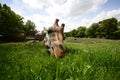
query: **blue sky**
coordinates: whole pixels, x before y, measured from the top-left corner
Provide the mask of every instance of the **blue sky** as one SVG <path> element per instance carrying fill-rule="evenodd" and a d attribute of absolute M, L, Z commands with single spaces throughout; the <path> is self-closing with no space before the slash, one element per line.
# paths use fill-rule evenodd
<path fill-rule="evenodd" d="M 108 0 L 108 2 L 107 3 L 103 5 L 103 10 L 105 7 L 105 11 L 106 10 L 119 9 L 120 7 L 120 0 Z"/>
<path fill-rule="evenodd" d="M 24 17 L 24 21 L 25 23 L 28 19 L 33 21 L 36 25 L 36 28 L 41 31 L 42 29 L 43 31 L 43 27 L 47 27 L 47 28 L 51 26 L 56 18 L 59 18 L 60 20 L 59 25 L 61 25 L 61 23 L 65 23 L 66 24 L 65 29 L 65 31 L 70 31 L 70 30 L 78 28 L 80 26 L 84 26 L 89 27 L 91 24 L 102 20 L 105 19 L 113 17 L 118 18 L 116 19 L 120 20 L 120 0 L 0 0 L 0 3 L 5 3 L 9 6 L 10 6 L 12 10 L 23 17 Z"/>

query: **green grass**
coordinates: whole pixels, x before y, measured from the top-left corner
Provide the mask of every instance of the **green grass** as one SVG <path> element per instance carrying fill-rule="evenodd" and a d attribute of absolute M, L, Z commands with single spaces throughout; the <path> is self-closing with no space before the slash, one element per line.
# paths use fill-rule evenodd
<path fill-rule="evenodd" d="M 29 43 L 25 42 L 21 43 L 4 43 L 0 44 L 0 80 L 119 80 L 120 78 L 120 41 L 109 41 L 105 40 L 98 42 L 100 41 L 94 40 L 96 41 L 95 43 L 90 41 L 89 41 L 85 44 L 81 44 L 65 43 L 67 50 L 66 56 L 62 59 L 57 59 L 53 57 L 48 55 L 44 46 L 43 43 L 39 42 L 35 43 Z M 90 40 L 94 41 L 93 39 Z"/>

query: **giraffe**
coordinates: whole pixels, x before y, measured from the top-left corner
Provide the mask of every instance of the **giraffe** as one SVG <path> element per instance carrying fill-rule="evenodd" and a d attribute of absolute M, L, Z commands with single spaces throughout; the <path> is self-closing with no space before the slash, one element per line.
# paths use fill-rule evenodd
<path fill-rule="evenodd" d="M 52 26 L 47 29 L 44 28 L 45 32 L 46 30 L 46 35 L 44 39 L 44 42 L 47 47 L 47 48 L 51 55 L 55 56 L 56 58 L 60 57 L 64 57 L 65 55 L 66 50 L 64 44 L 63 43 L 64 33 L 64 29 L 65 25 L 63 22 L 60 27 L 58 23 L 59 21 L 59 19 L 55 19 L 55 21 Z"/>

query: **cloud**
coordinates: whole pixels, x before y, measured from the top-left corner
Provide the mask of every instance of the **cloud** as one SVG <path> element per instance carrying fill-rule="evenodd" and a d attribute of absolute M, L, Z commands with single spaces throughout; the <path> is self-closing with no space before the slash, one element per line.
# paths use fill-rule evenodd
<path fill-rule="evenodd" d="M 28 19 L 29 20 L 33 21 L 36 25 L 36 28 L 41 31 L 42 31 L 44 26 L 45 27 L 47 28 L 51 26 L 56 18 L 57 17 L 51 16 L 45 16 L 38 14 L 34 14 L 30 16 L 26 16 L 25 20 L 24 21 L 25 23 Z M 59 19 L 60 19 L 60 20 L 59 24 L 63 23 L 62 22 L 61 18 L 57 18 Z"/>
<path fill-rule="evenodd" d="M 26 4 L 27 5 L 34 9 L 39 9 L 43 8 L 44 4 L 44 0 L 22 0 L 24 4 L 25 2 Z"/>
<path fill-rule="evenodd" d="M 107 2 L 107 0 L 90 0 L 92 1 L 86 0 L 23 0 L 24 3 L 28 4 L 31 8 L 36 9 L 45 9 L 45 10 L 48 15 L 52 15 L 66 17 L 77 16 L 82 15 L 86 13 L 95 11 L 100 8 L 103 4 Z"/>
<path fill-rule="evenodd" d="M 69 31 L 76 28 L 80 26 L 85 26 L 89 27 L 92 23 L 97 22 L 101 20 L 113 17 L 118 18 L 116 19 L 120 20 L 120 9 L 116 9 L 111 11 L 103 11 L 96 15 L 96 13 L 102 6 L 104 4 L 108 1 L 106 0 L 90 0 L 92 1 L 86 0 L 23 0 L 17 1 L 19 0 L 13 0 L 11 4 L 12 9 L 16 12 L 18 13 L 26 19 L 24 21 L 28 20 L 28 19 L 33 21 L 36 25 L 38 30 L 42 31 L 43 27 L 50 27 L 53 23 L 56 18 L 59 18 L 60 20 L 59 24 L 64 23 L 66 24 L 65 29 L 65 31 Z M 88 17 L 93 13 L 95 13 L 94 17 Z"/>
<path fill-rule="evenodd" d="M 58 5 L 62 4 L 65 0 L 21 0 L 32 8 L 35 9 L 40 9 L 46 7 L 50 7 L 50 6 L 58 4 Z"/>
<path fill-rule="evenodd" d="M 90 0 L 92 1 L 86 0 L 22 0 L 24 4 L 25 4 L 31 8 L 31 10 L 33 10 L 37 9 L 39 11 L 44 11 L 44 13 L 43 14 L 37 13 L 35 13 L 31 15 L 25 16 L 27 15 L 23 16 L 27 19 L 31 19 L 30 20 L 34 21 L 37 26 L 37 29 L 41 30 L 43 28 L 42 26 L 50 27 L 49 26 L 53 23 L 55 18 L 59 18 L 61 22 L 60 21 L 60 25 L 63 21 L 66 25 L 65 31 L 69 31 L 80 26 L 81 25 L 85 25 L 85 26 L 89 24 L 89 19 L 81 17 L 84 15 L 84 16 L 93 12 L 96 12 L 99 8 L 100 10 L 101 6 L 107 2 L 107 0 Z M 43 15 L 44 14 L 46 15 Z"/>
<path fill-rule="evenodd" d="M 120 7 L 119 9 L 115 9 L 110 11 L 103 11 L 92 19 L 90 22 L 91 23 L 98 22 L 102 20 L 114 17 L 119 20 L 120 20 Z"/>
<path fill-rule="evenodd" d="M 103 11 L 98 14 L 94 17 L 90 18 L 86 17 L 84 18 L 76 17 L 74 20 L 70 21 L 70 24 L 68 19 L 67 25 L 68 23 L 69 25 L 68 26 L 70 27 L 67 27 L 66 31 L 71 31 L 69 30 L 75 29 L 80 26 L 84 26 L 89 27 L 92 23 L 96 23 L 105 19 L 112 18 L 113 17 L 119 20 L 120 22 L 120 8 L 118 9 L 116 9 L 108 11 Z"/>

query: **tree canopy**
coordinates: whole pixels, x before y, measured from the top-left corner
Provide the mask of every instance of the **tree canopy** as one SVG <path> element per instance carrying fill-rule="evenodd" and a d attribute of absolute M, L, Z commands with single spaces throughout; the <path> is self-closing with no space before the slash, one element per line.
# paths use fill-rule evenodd
<path fill-rule="evenodd" d="M 86 31 L 86 33 L 85 31 L 86 36 L 93 38 L 97 37 L 97 30 L 99 26 L 99 24 L 97 23 L 93 23 Z"/>
<path fill-rule="evenodd" d="M 95 38 L 99 38 L 114 39 L 120 39 L 120 21 L 119 21 L 115 18 L 108 18 L 110 19 L 106 19 L 98 22 L 99 23 L 94 23 L 90 26 L 88 28 L 82 27 L 77 28 L 79 29 L 75 29 L 71 31 L 66 33 L 66 36 L 71 37 L 86 37 Z"/>
<path fill-rule="evenodd" d="M 99 22 L 99 26 L 98 31 L 99 33 L 97 34 L 101 37 L 110 38 L 108 39 L 113 38 L 113 34 L 117 29 L 117 24 L 118 22 L 116 18 L 108 18 L 110 19 L 106 19 L 104 20 Z"/>
<path fill-rule="evenodd" d="M 35 26 L 34 22 L 33 22 L 29 20 L 25 23 L 23 21 L 23 17 L 17 14 L 13 11 L 12 11 L 10 7 L 5 4 L 1 4 L 0 2 L 0 35 L 2 35 L 6 37 L 7 38 L 12 38 L 14 36 L 15 38 L 16 35 L 19 36 L 15 33 L 21 33 L 19 32 L 25 33 L 29 32 L 32 28 L 34 30 L 36 26 Z"/>
<path fill-rule="evenodd" d="M 64 33 L 67 35 L 65 36 L 72 37 L 83 37 L 98 38 L 114 39 L 120 39 L 120 21 L 119 21 L 115 18 L 108 18 L 110 19 L 106 19 L 98 22 L 99 23 L 94 23 L 87 28 L 85 26 L 81 26 L 76 29 L 73 30 L 69 32 Z M 28 20 L 25 24 L 23 21 L 23 17 L 17 14 L 13 11 L 12 11 L 10 7 L 5 4 L 1 4 L 0 2 L 0 35 L 6 36 L 10 34 L 11 33 L 13 33 L 12 36 L 14 33 L 15 32 L 23 32 L 27 34 L 31 33 L 30 32 L 30 31 L 34 31 L 36 27 L 34 23 L 35 22 L 33 22 L 30 20 Z"/>
<path fill-rule="evenodd" d="M 1 5 L 3 4 L 0 4 L 0 34 L 5 35 L 9 32 L 18 31 L 23 31 L 24 26 L 23 23 L 23 17 L 22 17 L 11 10 L 12 9 L 5 4 Z"/>

